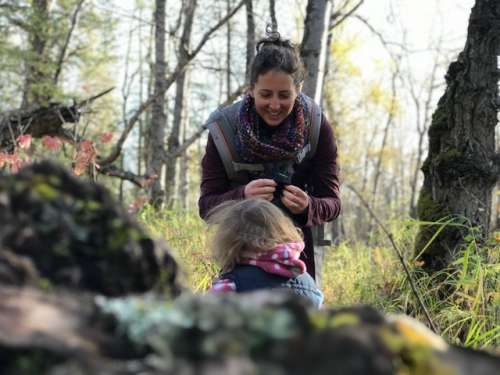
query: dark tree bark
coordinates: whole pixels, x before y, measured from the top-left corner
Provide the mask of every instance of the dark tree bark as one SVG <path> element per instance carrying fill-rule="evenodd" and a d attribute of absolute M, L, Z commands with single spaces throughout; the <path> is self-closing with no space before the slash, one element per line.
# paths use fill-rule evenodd
<path fill-rule="evenodd" d="M 176 92 L 174 108 L 174 118 L 172 128 L 168 138 L 168 155 L 171 155 L 180 145 L 180 133 L 183 109 L 185 100 L 185 92 L 186 74 L 185 70 L 180 73 L 176 82 Z M 188 0 L 184 8 L 184 25 L 179 47 L 179 64 L 186 64 L 189 60 L 191 34 L 195 11 L 197 4 L 197 0 Z M 168 207 L 172 207 L 173 201 L 173 193 L 175 190 L 175 181 L 177 165 L 177 157 L 167 157 L 166 163 L 165 190 L 166 200 Z"/>
<path fill-rule="evenodd" d="M 433 115 L 432 123 L 429 129 L 429 149 L 427 158 L 422 168 L 424 175 L 424 183 L 419 198 L 417 209 L 419 219 L 423 221 L 436 221 L 448 216 L 463 218 L 465 222 L 478 229 L 476 236 L 480 239 L 485 239 L 488 235 L 490 224 L 492 190 L 498 178 L 499 160 L 495 153 L 495 127 L 497 123 L 499 70 L 497 66 L 497 56 L 500 52 L 500 3 L 495 0 L 477 0 L 470 16 L 467 39 L 464 49 L 449 67 L 446 77 L 447 87 Z M 463 228 L 448 226 L 431 244 L 421 256 L 427 269 L 436 270 L 448 265 L 460 248 L 467 230 Z M 416 252 L 420 254 L 435 232 L 436 226 L 424 226 L 417 237 Z"/>
<path fill-rule="evenodd" d="M 250 68 L 255 52 L 256 41 L 255 40 L 255 23 L 253 11 L 253 0 L 245 0 L 246 11 L 247 29 L 246 59 L 245 82 L 249 82 L 250 78 Z"/>
<path fill-rule="evenodd" d="M 319 104 L 321 100 L 324 75 L 327 45 L 328 26 L 332 10 L 332 2 L 328 0 L 309 0 L 307 5 L 304 34 L 300 48 L 301 56 L 307 72 L 302 91 L 313 99 Z"/>
<path fill-rule="evenodd" d="M 45 106 L 49 100 L 47 93 L 43 93 L 41 89 L 36 87 L 51 79 L 47 73 L 47 68 L 43 68 L 47 63 L 46 49 L 48 38 L 48 32 L 49 4 L 49 0 L 34 0 L 32 4 L 30 23 L 27 29 L 29 36 L 29 42 L 30 48 L 28 57 L 26 63 L 26 71 L 21 108 L 26 108 L 31 105 L 38 106 Z"/>
<path fill-rule="evenodd" d="M 278 24 L 276 14 L 276 7 L 275 0 L 269 0 L 269 6 L 271 23 L 271 27 L 272 31 L 278 31 Z"/>
<path fill-rule="evenodd" d="M 158 177 L 151 186 L 150 191 L 150 199 L 152 204 L 156 207 L 161 206 L 163 199 L 163 194 L 161 190 L 161 177 L 163 161 L 156 156 L 162 154 L 165 135 L 165 130 L 167 118 L 165 112 L 165 81 L 166 73 L 165 50 L 165 38 L 166 32 L 165 23 L 166 11 L 166 0 L 156 0 L 156 6 L 154 15 L 155 29 L 155 55 L 154 78 L 154 92 L 155 100 L 152 104 L 152 119 L 147 130 L 146 165 L 147 174 L 152 174 Z"/>

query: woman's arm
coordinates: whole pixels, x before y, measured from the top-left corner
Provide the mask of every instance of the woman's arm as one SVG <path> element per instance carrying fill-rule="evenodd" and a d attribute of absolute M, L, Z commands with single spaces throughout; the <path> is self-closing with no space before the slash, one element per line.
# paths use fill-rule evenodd
<path fill-rule="evenodd" d="M 309 226 L 321 224 L 332 220 L 338 217 L 341 209 L 340 192 L 340 187 L 338 175 L 339 170 L 337 164 L 337 149 L 331 126 L 323 114 L 322 121 L 317 148 L 312 160 L 312 171 L 309 179 L 313 189 L 312 193 L 309 194 L 309 205 L 307 209 L 307 220 L 305 226 Z"/>
<path fill-rule="evenodd" d="M 200 217 L 205 218 L 211 209 L 221 203 L 228 200 L 236 200 L 244 198 L 244 184 L 233 189 L 227 176 L 224 166 L 211 135 L 209 135 L 207 142 L 206 151 L 201 163 L 202 169 L 202 173 L 200 189 L 200 197 L 198 203 Z"/>

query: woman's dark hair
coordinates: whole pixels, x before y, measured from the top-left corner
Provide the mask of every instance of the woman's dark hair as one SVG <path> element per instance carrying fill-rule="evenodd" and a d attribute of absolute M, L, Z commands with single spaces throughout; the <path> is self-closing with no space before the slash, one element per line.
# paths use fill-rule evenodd
<path fill-rule="evenodd" d="M 295 45 L 288 40 L 282 39 L 278 31 L 271 31 L 268 26 L 266 29 L 266 37 L 258 41 L 256 48 L 256 54 L 250 68 L 250 84 L 253 85 L 257 82 L 259 76 L 267 73 L 272 70 L 282 71 L 292 76 L 295 85 L 302 83 L 304 79 L 304 67 L 299 54 L 298 50 Z"/>

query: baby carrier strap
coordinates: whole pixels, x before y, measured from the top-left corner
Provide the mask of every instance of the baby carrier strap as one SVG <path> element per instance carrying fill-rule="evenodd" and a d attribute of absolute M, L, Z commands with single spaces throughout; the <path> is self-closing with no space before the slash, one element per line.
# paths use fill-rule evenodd
<path fill-rule="evenodd" d="M 246 183 L 248 178 L 245 172 L 263 172 L 265 167 L 261 164 L 242 163 L 235 148 L 236 132 L 236 127 L 238 123 L 238 118 L 240 107 L 242 103 L 241 101 L 222 109 L 218 108 L 210 117 L 206 126 L 209 130 L 220 157 L 222 161 L 229 180 L 236 183 Z"/>
<path fill-rule="evenodd" d="M 206 126 L 210 132 L 222 161 L 229 180 L 233 182 L 243 182 L 247 177 L 245 172 L 263 172 L 265 168 L 264 164 L 254 163 L 243 163 L 240 158 L 235 148 L 236 135 L 236 128 L 239 122 L 239 114 L 241 106 L 243 102 L 241 101 L 224 108 L 218 108 L 210 117 Z M 308 142 L 298 154 L 295 161 L 299 164 L 306 159 L 311 159 L 315 154 L 318 142 L 322 115 L 320 107 L 309 97 L 304 96 L 309 110 L 309 122 L 310 126 L 309 133 Z"/>

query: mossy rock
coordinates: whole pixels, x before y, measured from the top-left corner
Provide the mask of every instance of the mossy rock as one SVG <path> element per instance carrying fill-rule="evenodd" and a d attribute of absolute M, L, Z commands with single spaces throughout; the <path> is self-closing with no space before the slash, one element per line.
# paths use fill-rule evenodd
<path fill-rule="evenodd" d="M 117 203 L 106 189 L 99 185 L 78 179 L 61 166 L 48 162 L 43 162 L 26 167 L 15 175 L 0 175 L 0 248 L 31 260 L 42 278 L 52 284 L 93 291 L 110 296 L 147 291 L 158 285 L 160 279 L 166 282 L 162 285 L 174 292 L 178 289 L 176 282 L 177 267 L 167 248 L 155 242 L 135 220 Z"/>
<path fill-rule="evenodd" d="M 492 356 L 484 356 L 484 362 L 477 366 L 474 362 L 476 352 L 466 351 L 457 359 L 457 349 L 449 345 L 419 322 L 405 316 L 385 317 L 369 306 L 358 306 L 335 309 L 311 310 L 295 295 L 273 291 L 263 291 L 249 294 L 200 295 L 185 295 L 170 303 L 151 303 L 139 298 L 114 299 L 102 300 L 99 304 L 104 311 L 115 316 L 121 329 L 136 345 L 149 346 L 152 355 L 157 358 L 156 367 L 166 374 L 183 373 L 214 373 L 209 371 L 215 365 L 219 366 L 217 373 L 226 374 L 268 373 L 273 374 L 329 374 L 336 373 L 346 375 L 370 374 L 375 375 L 403 374 L 426 375 L 461 375 L 463 363 L 473 362 L 471 373 L 486 374 L 490 371 L 500 370 L 500 359 Z M 230 371 L 224 366 L 233 360 L 248 367 L 235 367 Z M 473 372 L 484 365 L 484 371 Z M 249 363 L 251 371 L 247 372 Z"/>

